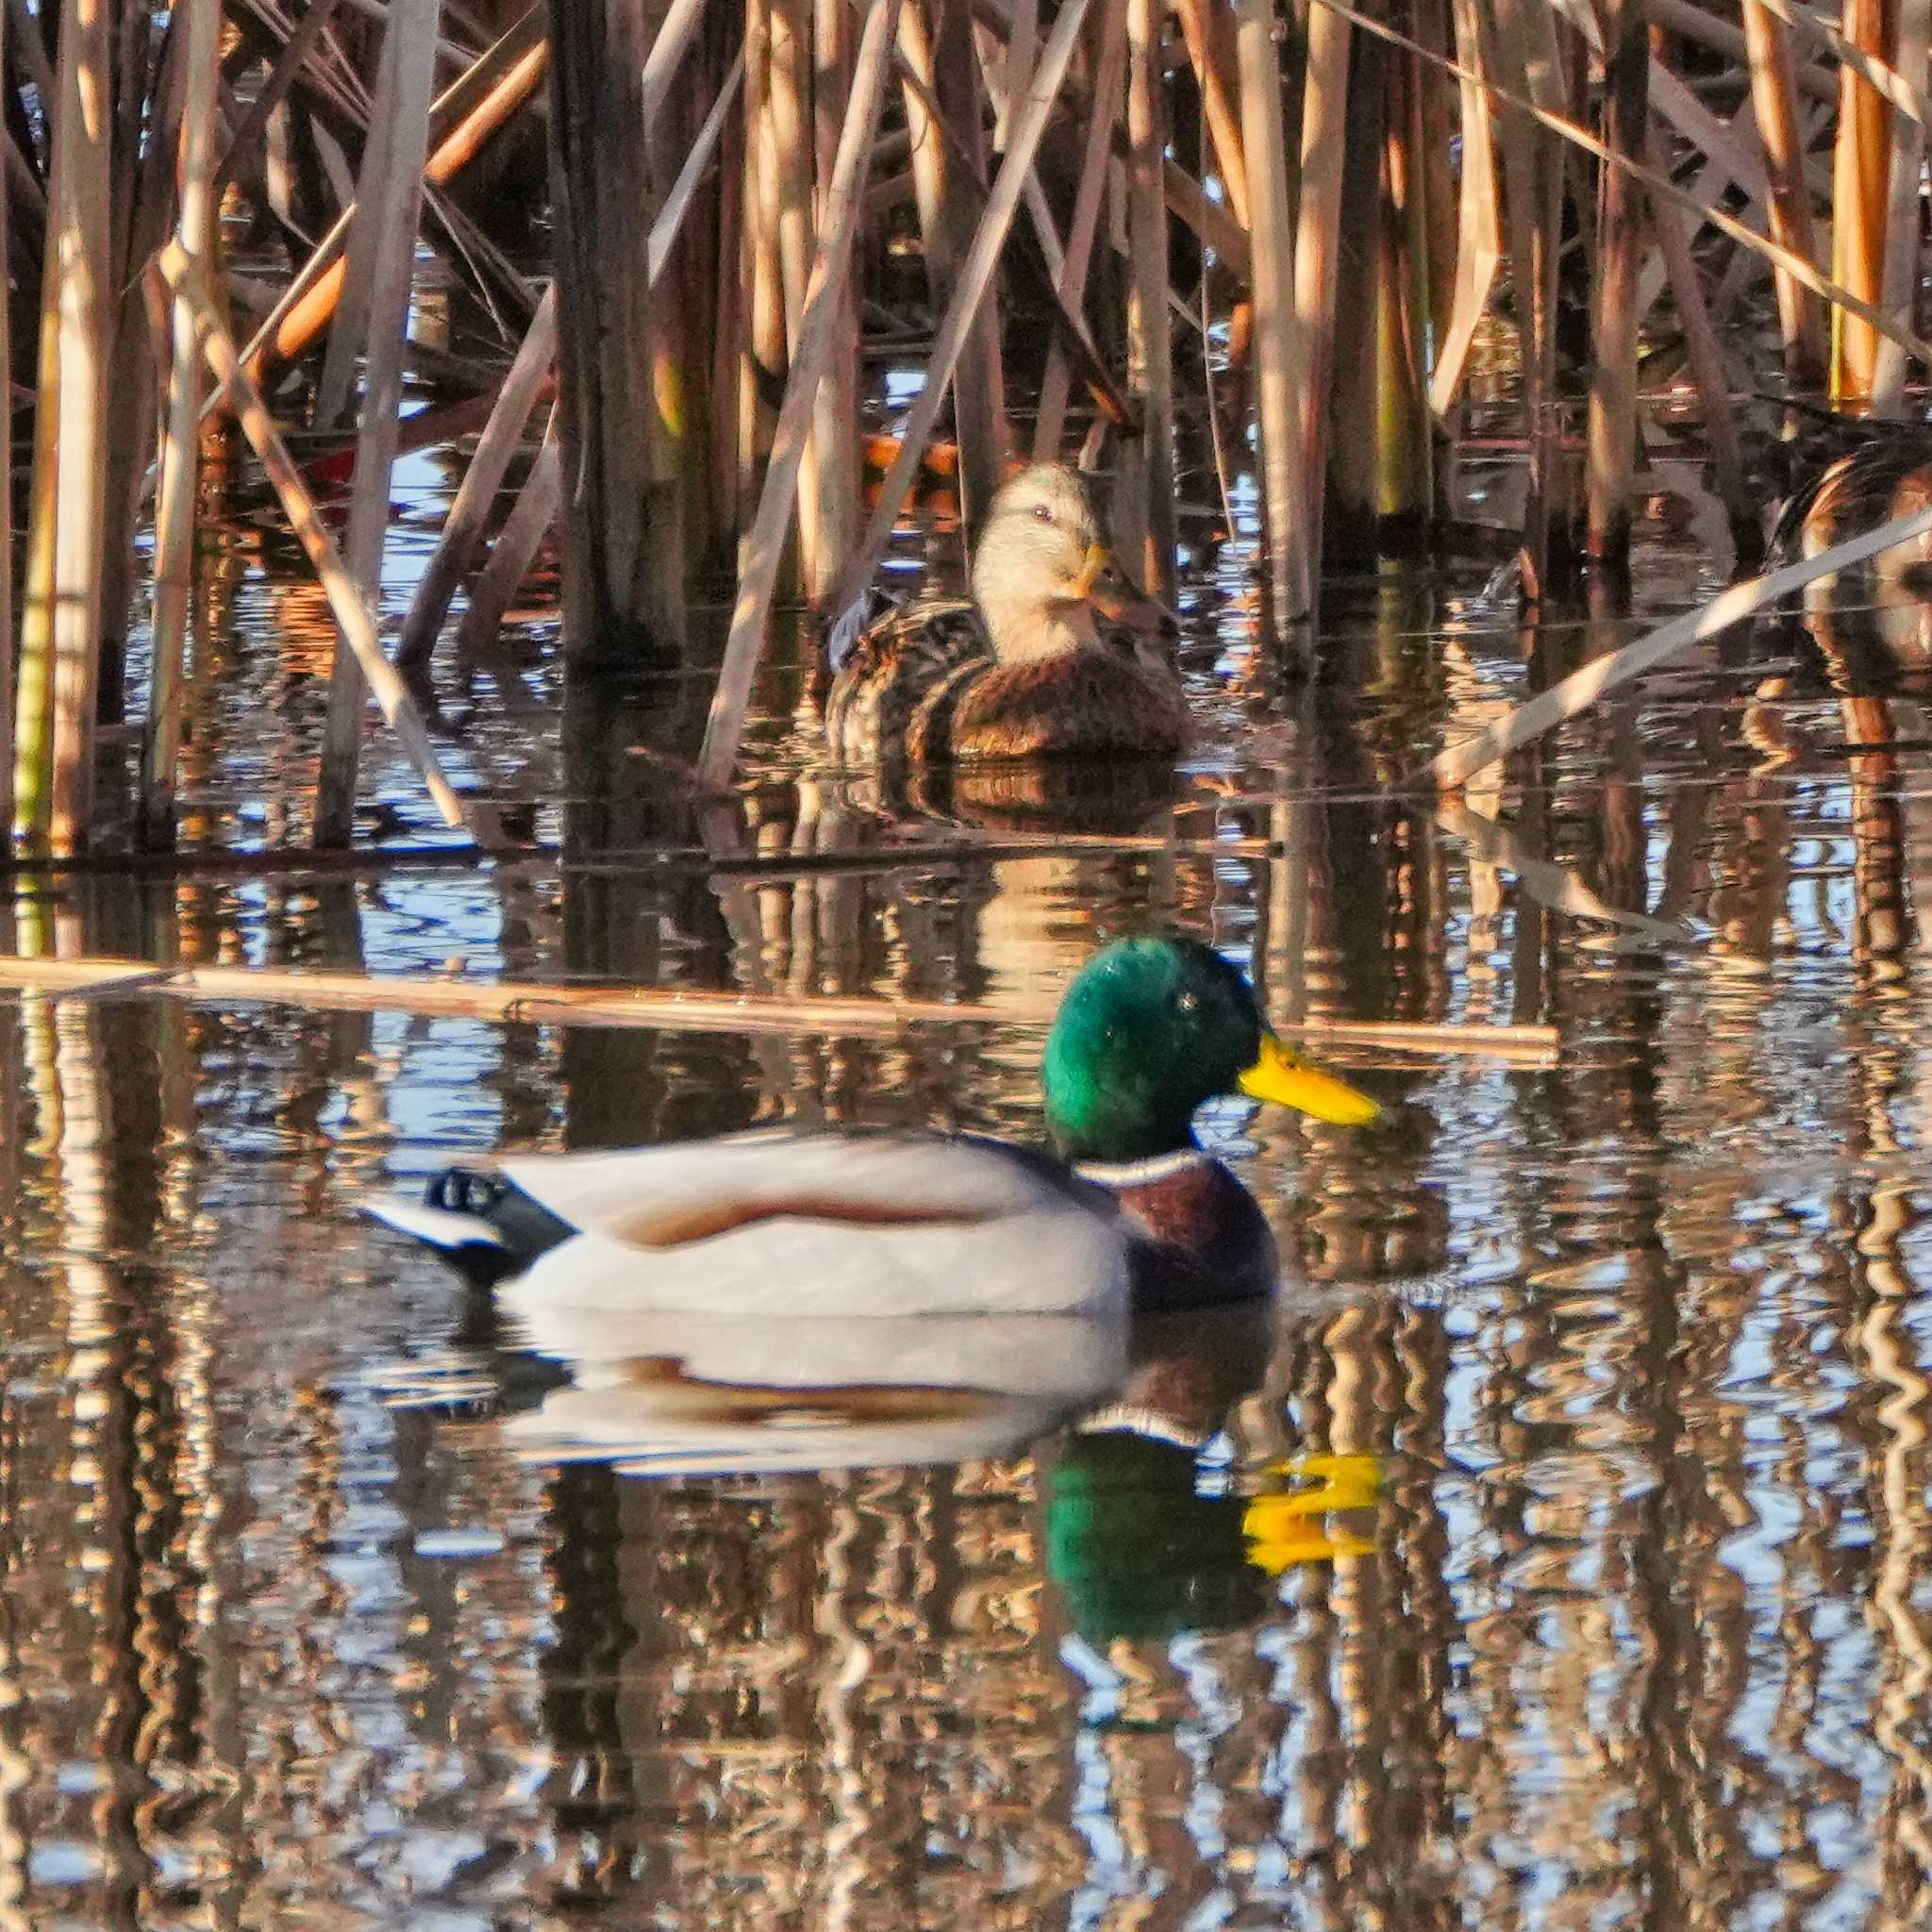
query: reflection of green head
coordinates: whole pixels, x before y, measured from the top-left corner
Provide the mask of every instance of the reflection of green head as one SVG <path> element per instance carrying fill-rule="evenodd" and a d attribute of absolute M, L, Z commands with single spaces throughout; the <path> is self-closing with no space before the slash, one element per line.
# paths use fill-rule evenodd
<path fill-rule="evenodd" d="M 1234 1092 L 1259 1053 L 1263 1028 L 1253 992 L 1239 972 L 1208 946 L 1171 934 L 1118 941 L 1094 957 L 1070 985 L 1050 1035 L 1042 1069 L 1047 1124 L 1056 1148 L 1069 1159 L 1124 1160 L 1152 1157 L 1193 1144 L 1192 1114 L 1208 1097 Z"/>
<path fill-rule="evenodd" d="M 1063 1593 L 1072 1622 L 1088 1641 L 1102 1644 L 1114 1639 L 1162 1640 L 1183 1630 L 1230 1629 L 1258 1619 L 1272 1599 L 1272 1582 L 1248 1560 L 1241 1498 L 1198 1494 L 1194 1456 L 1174 1444 L 1124 1431 L 1073 1436 L 1052 1472 L 1047 1510 L 1047 1570 Z"/>

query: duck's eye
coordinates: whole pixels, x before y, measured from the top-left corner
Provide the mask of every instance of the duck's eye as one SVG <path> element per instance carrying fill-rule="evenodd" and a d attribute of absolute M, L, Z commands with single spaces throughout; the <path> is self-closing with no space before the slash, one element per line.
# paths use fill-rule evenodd
<path fill-rule="evenodd" d="M 1175 1005 L 1178 1011 L 1184 1014 L 1191 1014 L 1197 1010 L 1199 1004 L 1199 997 L 1195 992 L 1184 991 L 1176 996 Z"/>
<path fill-rule="evenodd" d="M 1032 513 L 1037 520 L 1050 524 L 1054 521 L 1054 514 L 1051 506 L 1044 504 L 1038 504 L 1033 507 Z"/>

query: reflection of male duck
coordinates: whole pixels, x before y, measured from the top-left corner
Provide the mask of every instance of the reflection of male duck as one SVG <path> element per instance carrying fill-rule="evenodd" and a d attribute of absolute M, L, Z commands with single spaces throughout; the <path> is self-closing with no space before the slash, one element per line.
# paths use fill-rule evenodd
<path fill-rule="evenodd" d="M 569 1378 L 505 1426 L 519 1450 L 545 1460 L 603 1459 L 626 1472 L 655 1475 L 776 1473 L 956 1462 L 1013 1454 L 1117 1386 L 1125 1365 L 1125 1324 L 1113 1313 L 940 1317 L 910 1323 L 892 1317 L 740 1318 L 661 1312 L 608 1313 L 553 1305 L 535 1309 L 515 1338 L 558 1366 Z"/>
<path fill-rule="evenodd" d="M 1271 1469 L 1259 1491 L 1203 1485 L 1199 1454 L 1220 1429 L 1232 1404 L 1257 1385 L 1273 1341 L 1271 1310 L 1248 1306 L 1188 1319 L 1158 1318 L 1136 1324 L 1127 1379 L 1112 1399 L 1084 1419 L 1052 1460 L 1047 1478 L 1047 1568 L 1065 1596 L 1071 1620 L 1089 1642 L 1165 1639 L 1180 1631 L 1232 1628 L 1263 1616 L 1273 1599 L 1271 1580 L 1291 1565 L 1367 1552 L 1370 1542 L 1335 1518 L 1372 1507 L 1378 1484 L 1379 1461 L 1371 1456 L 1300 1456 Z"/>

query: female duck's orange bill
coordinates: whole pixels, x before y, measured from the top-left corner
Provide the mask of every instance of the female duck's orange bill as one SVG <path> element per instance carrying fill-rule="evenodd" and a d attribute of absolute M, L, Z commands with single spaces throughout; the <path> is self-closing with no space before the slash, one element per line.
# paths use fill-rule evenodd
<path fill-rule="evenodd" d="M 1240 1075 L 1240 1091 L 1252 1097 L 1288 1106 L 1317 1119 L 1338 1124 L 1363 1125 L 1379 1118 L 1383 1110 L 1374 1099 L 1300 1058 L 1273 1034 L 1263 1033 L 1257 1061 Z"/>

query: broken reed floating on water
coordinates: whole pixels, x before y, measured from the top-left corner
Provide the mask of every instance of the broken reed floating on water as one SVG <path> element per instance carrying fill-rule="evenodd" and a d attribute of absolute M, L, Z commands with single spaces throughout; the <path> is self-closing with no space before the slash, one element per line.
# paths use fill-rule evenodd
<path fill-rule="evenodd" d="M 158 993 L 204 1004 L 286 1004 L 326 1010 L 389 1010 L 518 1023 L 593 1024 L 760 1035 L 803 1033 L 891 1038 L 912 1027 L 939 1024 L 1050 1024 L 1056 1005 L 955 1004 L 927 1000 L 724 992 L 676 988 L 468 982 L 460 979 L 192 965 L 173 967 L 129 959 L 31 958 L 0 956 L 0 987 L 57 997 Z M 1287 1035 L 1434 1055 L 1488 1057 L 1540 1065 L 1555 1062 L 1560 1040 L 1554 1024 L 1364 1022 L 1315 1017 L 1279 1026 Z"/>
<path fill-rule="evenodd" d="M 153 680 L 145 698 L 142 825 L 153 845 L 171 841 L 184 706 L 208 655 L 189 623 L 201 517 L 192 424 L 241 423 L 325 586 L 341 634 L 313 828 L 318 844 L 350 840 L 368 683 L 445 818 L 462 815 L 416 711 L 379 667 L 379 587 L 404 375 L 412 364 L 490 418 L 395 653 L 422 672 L 458 598 L 466 649 L 486 647 L 547 528 L 560 525 L 567 652 L 623 660 L 677 641 L 690 562 L 740 575 L 739 609 L 700 758 L 708 784 L 730 783 L 772 601 L 796 587 L 831 617 L 865 589 L 950 396 L 969 528 L 1034 402 L 1033 455 L 1084 454 L 1113 476 L 1113 524 L 1156 590 L 1174 565 L 1176 472 L 1196 463 L 1168 332 L 1178 317 L 1234 381 L 1209 405 L 1246 410 L 1254 430 L 1268 636 L 1275 652 L 1310 663 L 1323 533 L 1426 536 L 1430 438 L 1454 432 L 1477 325 L 1513 286 L 1531 458 L 1522 550 L 1531 596 L 1583 521 L 1556 399 L 1591 388 L 1587 540 L 1615 557 L 1633 484 L 1638 358 L 1656 295 L 1671 290 L 1731 504 L 1742 508 L 1727 391 L 1752 389 L 1735 311 L 1752 267 L 1768 260 L 1788 373 L 1826 372 L 1835 400 L 1890 411 L 1928 347 L 1915 334 L 1927 23 L 1860 1 L 1839 25 L 1789 0 L 1743 0 L 1742 30 L 1680 0 L 1625 0 L 1601 13 L 1546 0 L 1417 0 L 1396 25 L 1338 0 L 1063 0 L 1044 17 L 1034 0 L 480 0 L 382 8 L 308 0 L 181 0 L 159 36 L 113 30 L 97 0 L 48 0 L 0 20 L 0 242 L 13 271 L 0 338 L 39 344 L 17 651 L 9 548 L 0 544 L 0 811 L 38 849 L 77 852 L 91 832 L 96 729 L 143 695 L 122 670 L 144 470 L 158 417 Z M 935 336 L 902 442 L 869 516 L 858 491 L 866 435 L 856 386 L 864 336 L 903 346 L 928 301 Z M 284 447 L 289 418 L 356 425 L 341 556 L 322 545 Z M 423 244 L 502 338 L 496 351 L 434 352 L 405 334 Z M 552 180 L 559 279 L 547 297 L 521 272 L 506 204 L 540 207 Z M 554 427 L 492 545 L 497 495 L 556 367 Z M 283 288 L 225 267 L 221 238 L 287 256 Z M 1560 297 L 1591 305 L 1584 347 L 1557 330 Z M 1569 260 L 1607 264 L 1592 291 L 1568 286 Z M 1044 321 L 1037 361 L 1001 325 Z M 1807 172 L 1829 139 L 1832 194 Z M 1328 447 L 1336 409 L 1364 431 Z M 1343 234 L 1367 273 L 1338 272 Z"/>

